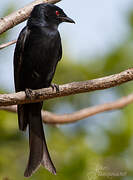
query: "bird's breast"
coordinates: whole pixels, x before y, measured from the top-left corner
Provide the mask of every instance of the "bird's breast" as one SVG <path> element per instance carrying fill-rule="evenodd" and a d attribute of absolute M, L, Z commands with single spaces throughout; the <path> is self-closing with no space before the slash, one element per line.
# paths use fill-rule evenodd
<path fill-rule="evenodd" d="M 33 86 L 28 88 L 30 88 L 37 89 L 35 88 L 40 88 L 48 86 L 51 82 L 54 75 L 54 74 L 58 60 L 58 56 L 60 44 L 60 38 L 58 41 L 58 37 L 56 33 L 54 34 L 51 33 L 51 35 L 47 33 L 42 33 L 42 31 L 39 35 L 39 33 L 31 33 L 29 37 L 28 42 L 26 42 L 24 58 L 24 67 L 27 67 L 24 69 L 24 73 L 28 78 L 28 80 L 27 81 L 29 86 Z"/>

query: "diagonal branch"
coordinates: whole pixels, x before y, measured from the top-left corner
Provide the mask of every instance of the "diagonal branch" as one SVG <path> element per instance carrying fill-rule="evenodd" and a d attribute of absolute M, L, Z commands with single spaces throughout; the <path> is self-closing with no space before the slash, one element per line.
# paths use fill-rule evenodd
<path fill-rule="evenodd" d="M 79 82 L 73 82 L 68 84 L 60 85 L 59 90 L 59 92 L 56 92 L 56 90 L 52 90 L 52 88 L 45 88 L 37 90 L 32 91 L 31 97 L 30 99 L 26 97 L 25 92 L 21 92 L 9 94 L 1 94 L 0 97 L 0 106 L 5 106 L 18 104 L 22 104 L 29 103 L 38 102 L 42 101 L 46 99 L 51 99 L 51 98 L 67 96 L 76 94 L 81 93 L 88 92 L 92 91 L 105 89 L 120 85 L 126 82 L 133 80 L 133 68 L 131 68 L 120 73 L 108 76 L 105 77 L 92 80 L 85 81 Z"/>
<path fill-rule="evenodd" d="M 51 124 L 60 124 L 73 123 L 83 119 L 97 114 L 103 112 L 113 110 L 119 109 L 124 107 L 133 102 L 133 94 L 130 94 L 130 95 L 123 97 L 113 102 L 108 103 L 95 106 L 83 109 L 73 113 L 69 114 L 58 115 L 47 111 L 42 111 L 42 118 L 44 123 Z M 4 110 L 12 112 L 16 112 L 17 108 L 16 109 L 16 105 L 12 105 L 14 106 L 6 106 L 0 107 L 0 110 Z"/>
<path fill-rule="evenodd" d="M 31 3 L 25 6 L 25 7 L 18 10 L 3 18 L 0 18 L 0 34 L 1 34 L 6 31 L 10 29 L 16 25 L 24 21 L 28 18 L 33 7 L 38 4 L 46 2 L 44 3 L 56 3 L 62 0 L 36 0 Z"/>
<path fill-rule="evenodd" d="M 16 40 L 13 40 L 11 41 L 0 45 L 0 50 L 11 45 L 16 43 Z"/>

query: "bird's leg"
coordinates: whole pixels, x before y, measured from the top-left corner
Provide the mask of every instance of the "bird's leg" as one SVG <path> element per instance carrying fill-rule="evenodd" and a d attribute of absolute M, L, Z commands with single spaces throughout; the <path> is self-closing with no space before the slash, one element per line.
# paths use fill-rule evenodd
<path fill-rule="evenodd" d="M 51 82 L 50 86 L 52 89 L 52 90 L 56 89 L 57 94 L 59 91 L 59 85 L 52 83 Z"/>
<path fill-rule="evenodd" d="M 33 93 L 32 90 L 33 89 L 27 88 L 25 90 L 26 97 L 30 99 L 31 99 Z"/>

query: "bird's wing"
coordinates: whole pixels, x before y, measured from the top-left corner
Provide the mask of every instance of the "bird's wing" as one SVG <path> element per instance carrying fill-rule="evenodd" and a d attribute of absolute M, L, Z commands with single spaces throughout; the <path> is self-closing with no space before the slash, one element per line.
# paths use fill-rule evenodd
<path fill-rule="evenodd" d="M 25 89 L 22 88 L 21 79 L 21 73 L 23 60 L 23 56 L 25 45 L 26 40 L 28 37 L 30 32 L 27 27 L 24 27 L 20 33 L 20 34 L 17 41 L 15 50 L 14 55 L 14 79 L 16 93 L 17 92 Z M 27 111 L 25 111 L 25 106 L 23 105 L 18 105 L 17 112 L 18 110 L 18 115 L 19 129 L 24 130 L 26 129 L 27 125 Z"/>
<path fill-rule="evenodd" d="M 60 61 L 62 57 L 62 45 L 60 35 L 59 33 L 59 40 L 58 38 L 59 44 L 58 57 L 58 61 Z"/>
<path fill-rule="evenodd" d="M 23 60 L 23 53 L 25 45 L 26 39 L 29 37 L 30 31 L 27 27 L 24 27 L 19 36 L 17 41 L 15 50 L 14 55 L 14 78 L 15 88 L 16 92 L 23 90 L 24 89 L 21 89 L 19 80 L 20 74 L 21 69 Z"/>

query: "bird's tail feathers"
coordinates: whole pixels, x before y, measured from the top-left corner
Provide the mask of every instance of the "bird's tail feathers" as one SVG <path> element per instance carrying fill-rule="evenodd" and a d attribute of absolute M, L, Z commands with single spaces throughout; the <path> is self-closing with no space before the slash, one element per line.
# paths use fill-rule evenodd
<path fill-rule="evenodd" d="M 48 151 L 46 142 L 43 129 L 41 114 L 41 107 L 40 103 L 29 104 L 29 118 L 28 116 L 29 124 L 29 141 L 30 151 L 28 163 L 25 171 L 24 176 L 27 177 L 31 176 L 40 166 L 42 164 L 45 168 L 51 172 L 51 173 L 56 174 L 56 170 L 53 164 Z"/>
<path fill-rule="evenodd" d="M 18 120 L 19 129 L 22 131 L 25 131 L 27 127 L 28 121 L 28 111 L 27 104 L 22 105 L 24 104 L 20 105 L 17 105 Z"/>
<path fill-rule="evenodd" d="M 56 169 L 50 157 L 50 155 L 47 148 L 46 139 L 44 142 L 43 148 L 44 146 L 43 153 L 43 158 L 41 162 L 42 166 L 43 166 L 49 171 L 53 174 L 56 175 Z"/>

